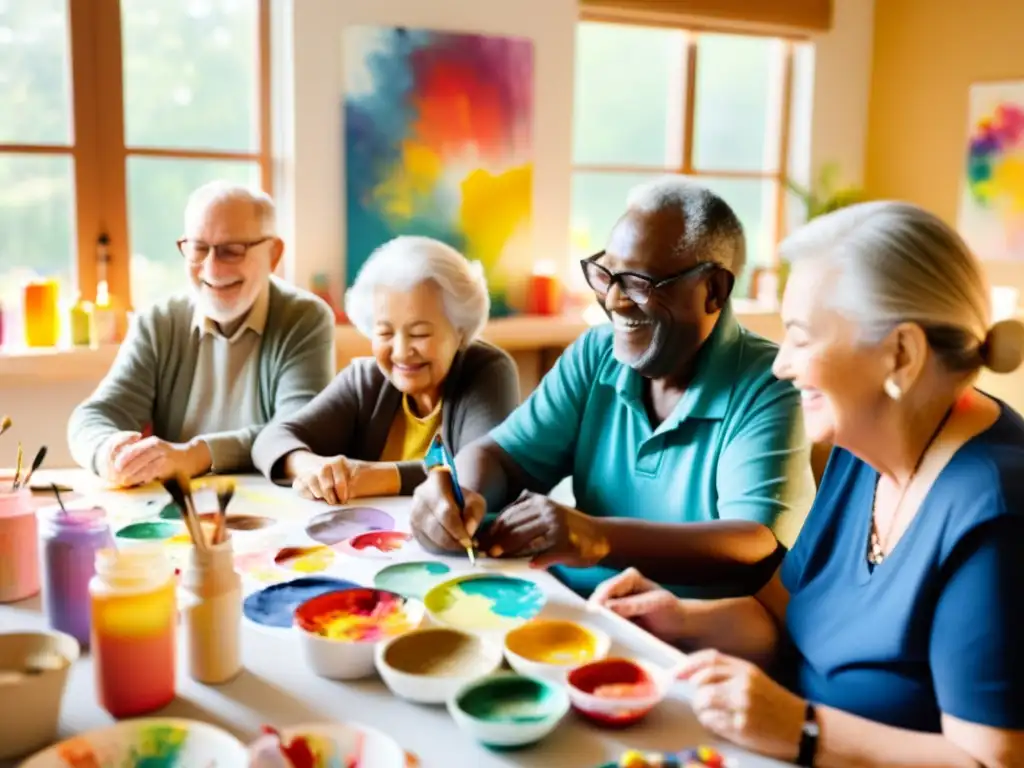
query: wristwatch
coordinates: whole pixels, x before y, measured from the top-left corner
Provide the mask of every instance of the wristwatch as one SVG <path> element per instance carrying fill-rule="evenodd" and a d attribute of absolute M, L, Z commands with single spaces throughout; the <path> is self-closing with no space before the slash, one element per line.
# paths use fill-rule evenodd
<path fill-rule="evenodd" d="M 820 730 L 816 715 L 814 703 L 808 702 L 807 705 L 796 764 L 805 768 L 813 768 L 815 755 L 819 738 Z"/>

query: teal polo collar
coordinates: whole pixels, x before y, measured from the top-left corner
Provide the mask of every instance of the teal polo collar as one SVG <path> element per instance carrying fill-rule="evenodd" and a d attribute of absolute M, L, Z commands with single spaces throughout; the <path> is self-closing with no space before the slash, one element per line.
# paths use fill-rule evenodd
<path fill-rule="evenodd" d="M 689 418 L 719 420 L 726 416 L 731 398 L 737 365 L 742 345 L 743 332 L 732 311 L 731 304 L 727 304 L 721 313 L 714 329 L 699 352 L 694 378 L 672 413 L 657 429 L 656 434 L 671 430 Z M 603 383 L 613 384 L 618 396 L 633 409 L 646 415 L 642 397 L 643 378 L 630 367 L 616 361 Z"/>

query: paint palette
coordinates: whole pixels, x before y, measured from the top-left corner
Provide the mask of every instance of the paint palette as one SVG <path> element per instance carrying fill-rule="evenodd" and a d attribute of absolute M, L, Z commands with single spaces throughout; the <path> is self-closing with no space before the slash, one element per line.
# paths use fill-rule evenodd
<path fill-rule="evenodd" d="M 473 632 L 506 632 L 537 616 L 545 605 L 545 597 L 542 590 L 533 581 L 496 574 L 470 575 L 450 579 L 431 588 L 423 599 L 432 620 L 441 625 Z"/>
<path fill-rule="evenodd" d="M 303 603 L 324 593 L 359 586 L 355 583 L 329 577 L 312 576 L 299 578 L 269 586 L 249 595 L 243 603 L 243 614 L 251 622 L 262 627 L 290 630 L 293 626 L 295 610 Z"/>
<path fill-rule="evenodd" d="M 73 768 L 77 766 L 129 766 L 152 765 L 164 768 L 234 768 L 248 764 L 248 749 L 233 736 L 223 730 L 202 722 L 179 719 L 139 719 L 119 722 L 114 725 L 65 740 L 30 758 L 22 764 L 22 768 Z"/>

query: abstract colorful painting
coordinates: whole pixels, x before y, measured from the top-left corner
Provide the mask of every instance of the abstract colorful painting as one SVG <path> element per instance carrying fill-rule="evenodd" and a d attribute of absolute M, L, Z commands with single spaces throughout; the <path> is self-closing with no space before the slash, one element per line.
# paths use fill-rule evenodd
<path fill-rule="evenodd" d="M 965 179 L 962 191 L 958 227 L 972 249 L 981 259 L 1024 260 L 1024 81 L 1014 82 L 977 84 L 971 88 L 969 103 L 969 129 Z"/>
<path fill-rule="evenodd" d="M 515 312 L 533 264 L 532 238 L 533 124 L 533 42 L 525 39 L 389 27 L 351 27 L 344 36 L 345 93 L 344 97 L 347 230 L 346 271 L 349 286 L 372 250 L 396 235 L 415 234 L 439 238 L 483 266 L 492 297 L 492 317 Z"/>

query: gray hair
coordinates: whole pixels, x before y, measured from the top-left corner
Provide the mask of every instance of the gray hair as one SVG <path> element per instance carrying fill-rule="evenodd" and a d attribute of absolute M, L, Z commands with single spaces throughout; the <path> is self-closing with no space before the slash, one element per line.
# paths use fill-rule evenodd
<path fill-rule="evenodd" d="M 463 344 L 467 345 L 480 334 L 489 317 L 490 303 L 486 280 L 479 262 L 470 262 L 455 249 L 435 239 L 419 236 L 400 236 L 389 241 L 376 249 L 365 262 L 353 284 L 346 294 L 346 311 L 356 328 L 367 337 L 372 335 L 374 320 L 374 294 L 378 287 L 407 292 L 425 281 L 434 281 L 442 290 L 445 312 L 451 324 L 463 334 Z"/>
<path fill-rule="evenodd" d="M 627 210 L 650 214 L 673 213 L 683 220 L 683 230 L 674 250 L 674 255 L 693 258 L 697 262 L 713 262 L 737 276 L 741 274 L 746 263 L 746 248 L 743 227 L 734 211 L 722 198 L 707 188 L 676 176 L 666 176 L 633 188 L 627 197 Z"/>
<path fill-rule="evenodd" d="M 243 185 L 221 180 L 214 180 L 199 187 L 191 193 L 185 207 L 184 218 L 186 231 L 191 222 L 213 205 L 234 201 L 249 203 L 254 207 L 254 214 L 260 225 L 261 234 L 268 236 L 277 235 L 276 218 L 276 207 L 274 201 L 266 192 Z"/>
<path fill-rule="evenodd" d="M 835 270 L 836 280 L 828 294 L 829 305 L 859 326 L 863 342 L 877 344 L 900 322 L 913 322 L 922 327 L 934 352 L 951 372 L 976 372 L 982 365 L 996 372 L 1009 372 L 1017 368 L 1024 357 L 1024 325 L 1013 319 L 991 325 L 990 291 L 979 262 L 959 235 L 938 217 L 907 202 L 879 201 L 856 204 L 812 220 L 788 237 L 780 246 L 781 256 L 791 263 L 812 258 L 824 261 Z"/>

